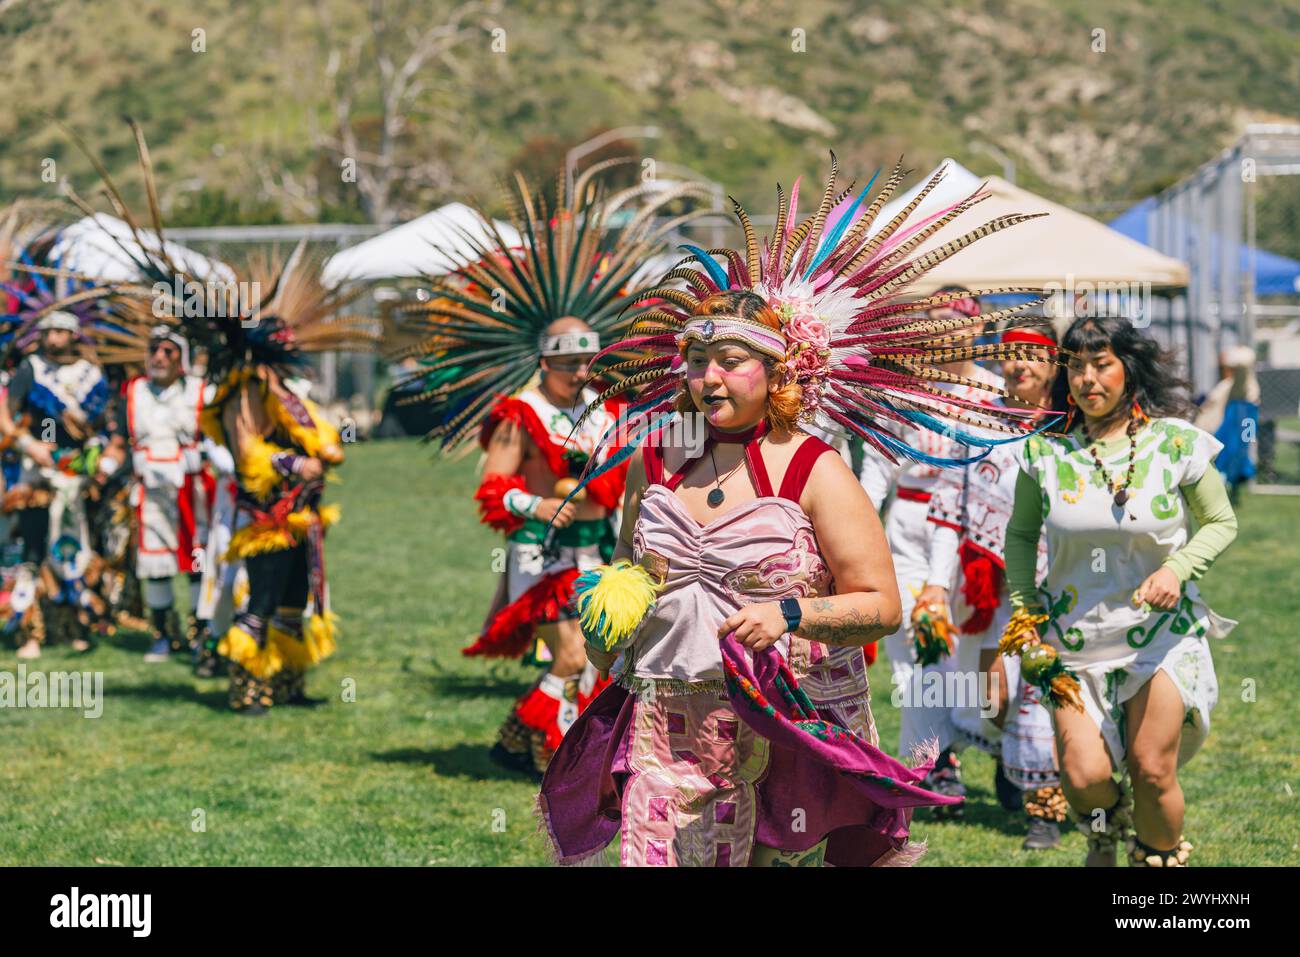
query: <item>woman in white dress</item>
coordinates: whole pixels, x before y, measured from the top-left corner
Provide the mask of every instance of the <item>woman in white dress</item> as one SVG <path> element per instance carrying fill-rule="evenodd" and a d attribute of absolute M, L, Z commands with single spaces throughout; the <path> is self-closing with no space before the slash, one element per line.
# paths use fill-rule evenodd
<path fill-rule="evenodd" d="M 1236 535 L 1236 522 L 1221 476 L 1211 465 L 1221 443 L 1180 416 L 1190 412 L 1173 360 L 1123 318 L 1076 319 L 1061 341 L 1068 363 L 1054 391 L 1071 417 L 1063 436 L 1034 436 L 1024 443 L 1006 549 L 1006 572 L 1016 615 L 1003 646 L 1022 645 L 1022 673 L 1051 699 L 1063 787 L 1074 818 L 1088 838 L 1090 866 L 1114 865 L 1116 843 L 1127 838 L 1130 864 L 1171 867 L 1185 863 L 1192 846 L 1183 839 L 1184 802 L 1176 771 L 1204 742 L 1218 690 L 1207 637 L 1223 637 L 1234 624 L 1208 609 L 1195 584 Z M 1039 536 L 1046 530 L 1049 570 L 1040 587 L 1034 578 Z"/>

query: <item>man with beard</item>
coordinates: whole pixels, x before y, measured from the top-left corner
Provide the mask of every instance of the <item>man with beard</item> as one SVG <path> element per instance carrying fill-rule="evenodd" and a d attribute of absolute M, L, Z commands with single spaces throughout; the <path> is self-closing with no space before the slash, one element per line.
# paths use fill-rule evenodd
<path fill-rule="evenodd" d="M 39 349 L 21 361 L 8 386 L 8 400 L 0 415 L 0 429 L 20 451 L 22 463 L 15 498 L 19 505 L 18 529 L 23 541 L 23 563 L 34 577 L 40 564 L 49 556 L 49 543 L 68 534 L 85 552 L 90 550 L 90 535 L 83 495 L 88 478 L 115 471 L 121 462 L 120 444 L 111 444 L 105 453 L 99 436 L 109 392 L 100 367 L 79 354 L 80 321 L 73 313 L 53 310 L 38 321 Z M 31 633 L 17 654 L 22 658 L 39 657 L 39 639 Z"/>
<path fill-rule="evenodd" d="M 134 377 L 126 384 L 124 401 L 119 404 L 118 433 L 130 441 L 132 467 L 137 483 L 131 498 L 138 524 L 136 566 L 155 639 L 144 659 L 149 662 L 163 661 L 185 644 L 173 606 L 173 578 L 180 573 L 189 578 L 191 611 L 196 608 L 202 569 L 199 558 L 206 536 L 208 517 L 207 498 L 202 480 L 199 415 L 204 393 L 204 380 L 189 374 L 189 341 L 171 326 L 162 323 L 149 331 L 147 375 Z M 192 623 L 196 667 L 203 676 L 211 676 L 216 662 L 204 638 L 204 623 L 196 621 Z"/>

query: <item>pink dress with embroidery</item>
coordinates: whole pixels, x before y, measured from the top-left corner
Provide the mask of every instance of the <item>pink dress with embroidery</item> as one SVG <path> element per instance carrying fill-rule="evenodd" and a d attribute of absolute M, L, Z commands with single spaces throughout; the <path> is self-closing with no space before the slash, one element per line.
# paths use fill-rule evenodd
<path fill-rule="evenodd" d="M 573 865 L 601 855 L 618 835 L 623 865 L 745 866 L 757 845 L 803 852 L 826 840 L 825 861 L 837 865 L 907 864 L 922 851 L 908 842 L 911 811 L 915 807 L 958 802 L 922 787 L 931 762 L 909 767 L 881 752 L 874 742 L 862 649 L 826 647 L 784 635 L 779 647 L 751 653 L 730 635 L 719 641 L 717 627 L 744 603 L 829 593 L 833 587 L 809 520 L 797 502 L 813 464 L 830 446 L 809 438 L 795 451 L 778 496 L 773 494 L 755 441 L 746 442 L 746 457 L 758 496 L 700 526 L 672 494 L 682 476 L 664 479 L 661 459 L 652 441 L 644 447 L 648 481 L 634 533 L 634 553 L 667 585 L 616 669 L 617 679 L 585 711 L 564 738 L 543 779 L 537 807 L 558 860 Z"/>
<path fill-rule="evenodd" d="M 797 449 L 778 494 L 774 496 L 760 463 L 755 480 L 759 497 L 728 510 L 702 527 L 672 493 L 681 475 L 664 480 L 662 461 L 653 446 L 645 449 L 648 481 L 634 534 L 634 557 L 667 585 L 624 657 L 615 681 L 635 694 L 625 764 L 630 776 L 622 794 L 621 861 L 624 865 L 746 866 L 751 855 L 762 809 L 755 789 L 768 770 L 768 742 L 738 718 L 727 699 L 717 626 L 744 604 L 831 593 L 833 584 L 809 519 L 797 502 L 815 459 L 832 448 L 812 437 Z M 833 713 L 840 723 L 875 743 L 862 648 L 834 648 L 785 635 L 777 647 L 815 703 Z M 798 826 L 796 822 L 781 822 L 775 828 Z"/>

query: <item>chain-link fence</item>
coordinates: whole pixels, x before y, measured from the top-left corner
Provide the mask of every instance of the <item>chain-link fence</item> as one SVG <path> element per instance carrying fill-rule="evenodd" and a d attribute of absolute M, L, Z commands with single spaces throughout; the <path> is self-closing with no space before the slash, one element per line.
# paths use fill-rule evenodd
<path fill-rule="evenodd" d="M 1259 487 L 1300 491 L 1300 174 L 1300 125 L 1252 124 L 1232 147 L 1156 197 L 1148 214 L 1150 246 L 1188 262 L 1192 279 L 1185 295 L 1170 304 L 1163 329 L 1158 321 L 1152 330 L 1171 338 L 1175 327 L 1184 326 L 1188 369 L 1195 391 L 1202 395 L 1225 375 L 1219 361 L 1226 349 L 1237 344 L 1253 347 L 1257 358 L 1260 419 L 1256 451 Z"/>

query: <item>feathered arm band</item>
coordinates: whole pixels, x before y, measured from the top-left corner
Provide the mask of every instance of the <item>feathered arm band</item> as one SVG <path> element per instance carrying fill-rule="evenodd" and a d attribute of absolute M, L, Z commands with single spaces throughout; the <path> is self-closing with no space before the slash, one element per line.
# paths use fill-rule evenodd
<path fill-rule="evenodd" d="M 653 610 L 657 593 L 662 587 L 644 568 L 622 558 L 611 565 L 603 565 L 580 574 L 575 583 L 573 603 L 579 614 L 580 627 L 588 644 L 607 653 L 620 650 L 627 645 L 645 618 Z"/>
<path fill-rule="evenodd" d="M 299 474 L 308 458 L 287 451 L 271 455 L 271 464 L 278 472 L 286 477 Z"/>
<path fill-rule="evenodd" d="M 523 526 L 523 519 L 508 508 L 505 501 L 507 494 L 514 490 L 526 493 L 527 488 L 521 475 L 490 474 L 485 476 L 474 496 L 479 503 L 480 521 L 507 534 L 514 532 Z"/>

